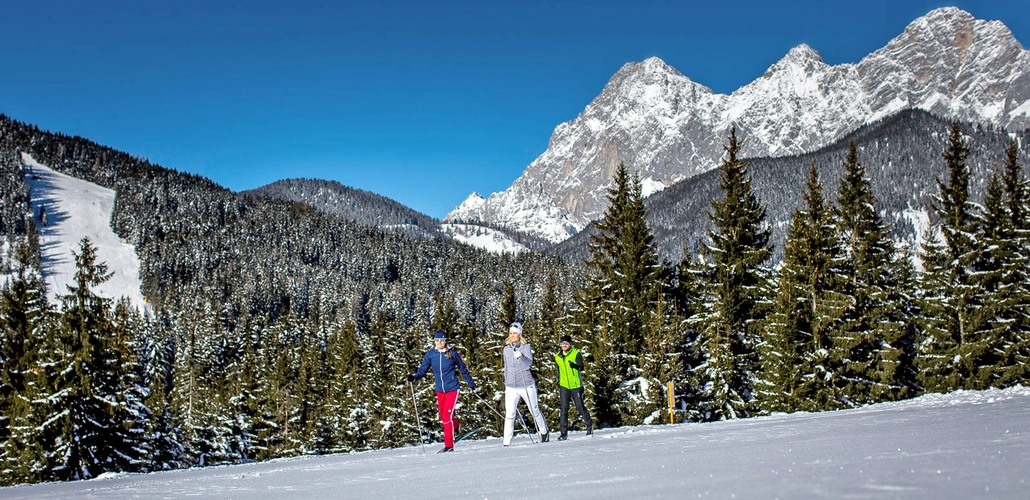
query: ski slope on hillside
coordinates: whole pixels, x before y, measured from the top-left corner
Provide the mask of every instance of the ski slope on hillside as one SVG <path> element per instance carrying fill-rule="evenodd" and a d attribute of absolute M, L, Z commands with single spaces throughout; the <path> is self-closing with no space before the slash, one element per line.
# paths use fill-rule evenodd
<path fill-rule="evenodd" d="M 133 246 L 123 243 L 110 227 L 115 195 L 113 190 L 54 171 L 23 152 L 22 159 L 31 196 L 33 213 L 39 230 L 42 259 L 48 299 L 51 303 L 59 303 L 57 297 L 67 293 L 67 285 L 72 283 L 76 270 L 73 252 L 78 253 L 81 239 L 87 236 L 98 249 L 98 260 L 105 263 L 113 274 L 109 281 L 93 290 L 99 295 L 117 300 L 124 296 L 138 309 L 144 306 L 139 277 L 139 261 Z M 41 207 L 46 215 L 45 225 L 41 219 Z"/>
<path fill-rule="evenodd" d="M 1004 390 L 964 391 L 835 412 L 801 413 L 710 423 L 600 429 L 592 438 L 575 431 L 566 442 L 531 443 L 526 435 L 517 436 L 510 447 L 502 447 L 498 438 L 458 442 L 454 453 L 438 455 L 439 444 L 414 447 L 349 454 L 276 460 L 262 463 L 144 474 L 113 474 L 89 481 L 0 488 L 0 499 L 61 498 L 325 498 L 545 498 L 568 499 L 588 498 L 853 499 L 1030 499 L 1030 388 L 1017 387 Z"/>

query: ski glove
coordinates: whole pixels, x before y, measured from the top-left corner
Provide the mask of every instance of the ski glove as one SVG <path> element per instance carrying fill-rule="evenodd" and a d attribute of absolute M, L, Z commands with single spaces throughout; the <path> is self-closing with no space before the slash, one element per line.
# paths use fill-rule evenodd
<path fill-rule="evenodd" d="M 408 382 L 414 382 L 415 378 L 413 374 L 408 374 L 407 377 L 406 376 Z"/>
<path fill-rule="evenodd" d="M 522 357 L 523 357 L 523 353 L 519 350 L 515 350 L 514 355 L 515 358 L 518 359 Z"/>

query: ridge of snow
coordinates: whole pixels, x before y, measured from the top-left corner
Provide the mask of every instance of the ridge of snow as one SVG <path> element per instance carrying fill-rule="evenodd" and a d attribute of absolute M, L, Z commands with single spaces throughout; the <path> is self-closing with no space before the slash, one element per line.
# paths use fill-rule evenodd
<path fill-rule="evenodd" d="M 116 300 L 127 297 L 132 305 L 141 310 L 145 305 L 139 277 L 139 260 L 133 246 L 123 242 L 110 227 L 115 195 L 114 191 L 83 180 L 60 173 L 38 162 L 28 153 L 22 152 L 22 161 L 30 191 L 33 215 L 37 223 L 48 302 L 58 303 L 58 297 L 67 293 L 67 285 L 73 283 L 76 270 L 74 252 L 79 253 L 81 238 L 88 237 L 97 249 L 97 260 L 106 264 L 112 275 L 108 281 L 96 287 L 94 292 L 98 295 Z M 47 224 L 43 225 L 39 218 L 41 206 L 47 214 Z"/>

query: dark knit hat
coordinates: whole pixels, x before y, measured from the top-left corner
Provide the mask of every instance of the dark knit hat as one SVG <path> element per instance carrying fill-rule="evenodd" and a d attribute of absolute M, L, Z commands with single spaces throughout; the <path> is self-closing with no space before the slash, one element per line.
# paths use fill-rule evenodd
<path fill-rule="evenodd" d="M 440 330 L 436 332 L 434 336 L 434 340 L 446 340 L 447 338 L 447 333 L 442 330 Z"/>
<path fill-rule="evenodd" d="M 567 343 L 571 344 L 571 338 L 569 335 L 565 335 L 560 338 L 560 343 Z"/>

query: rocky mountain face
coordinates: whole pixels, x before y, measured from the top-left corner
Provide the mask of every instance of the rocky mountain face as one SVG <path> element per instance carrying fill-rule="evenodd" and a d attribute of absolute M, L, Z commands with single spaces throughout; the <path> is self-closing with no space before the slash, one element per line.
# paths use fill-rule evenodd
<path fill-rule="evenodd" d="M 444 220 L 478 222 L 519 229 L 558 243 L 583 229 L 607 209 L 606 191 L 615 168 L 621 162 L 639 175 L 646 195 L 716 168 L 731 127 L 736 127 L 744 157 L 776 157 L 802 154 L 834 143 L 858 128 L 907 109 L 922 109 L 947 119 L 985 124 L 1012 131 L 1030 127 L 1030 55 L 1002 22 L 979 20 L 959 8 L 940 8 L 912 22 L 903 33 L 856 64 L 826 65 L 814 49 L 804 45 L 793 48 L 761 77 L 729 95 L 715 93 L 656 58 L 624 65 L 576 119 L 557 125 L 547 148 L 508 189 L 483 198 L 474 193 Z"/>
<path fill-rule="evenodd" d="M 849 144 L 855 142 L 859 161 L 865 168 L 879 212 L 890 227 L 896 240 L 910 248 L 917 248 L 927 228 L 937 220 L 931 201 L 939 194 L 937 179 L 946 181 L 948 173 L 942 154 L 947 147 L 951 121 L 920 110 L 904 110 L 894 115 L 862 127 L 832 144 L 807 154 L 748 159 L 748 175 L 757 198 L 766 210 L 765 224 L 770 228 L 774 253 L 772 264 L 782 259 L 783 244 L 794 210 L 804 205 L 804 196 L 810 168 L 814 165 L 817 169 L 827 203 L 835 203 Z M 696 253 L 700 246 L 708 241 L 707 232 L 712 226 L 709 216 L 712 200 L 723 196 L 719 172 L 714 169 L 681 182 L 648 198 L 645 202 L 648 218 L 661 257 L 668 262 L 679 262 L 686 253 Z M 960 127 L 970 151 L 966 163 L 970 170 L 970 201 L 982 203 L 991 173 L 1000 171 L 1010 139 L 1024 145 L 1030 143 L 1030 128 L 1012 134 L 999 127 L 961 123 Z M 574 263 L 588 257 L 592 226 L 547 250 Z M 1030 164 L 1030 152 L 1024 147 L 1018 162 L 1023 166 Z"/>

